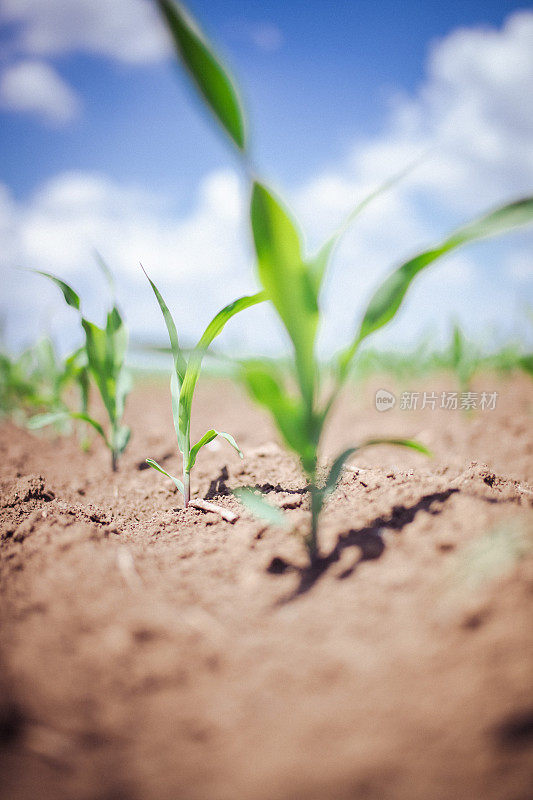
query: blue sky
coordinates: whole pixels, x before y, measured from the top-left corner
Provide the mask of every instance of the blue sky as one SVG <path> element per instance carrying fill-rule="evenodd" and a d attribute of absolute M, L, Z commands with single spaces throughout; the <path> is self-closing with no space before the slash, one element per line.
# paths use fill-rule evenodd
<path fill-rule="evenodd" d="M 327 350 L 349 334 L 357 312 L 372 286 L 402 254 L 407 256 L 455 224 L 504 200 L 533 191 L 533 114 L 524 108 L 528 90 L 533 94 L 533 10 L 527 4 L 511 2 L 323 2 L 244 2 L 240 0 L 195 0 L 189 7 L 225 55 L 243 91 L 252 126 L 256 164 L 297 210 L 312 246 L 340 220 L 362 193 L 430 148 L 437 148 L 429 163 L 367 217 L 341 248 L 327 295 L 328 328 L 324 340 Z M 4 0 L 0 13 L 0 228 L 8 242 L 2 268 L 10 291 L 1 303 L 9 343 L 18 346 L 47 326 L 63 343 L 75 336 L 72 319 L 61 310 L 55 294 L 12 269 L 17 266 L 51 269 L 64 275 L 86 292 L 89 309 L 99 311 L 98 284 L 93 278 L 91 248 L 98 247 L 117 270 L 124 305 L 135 335 L 164 336 L 137 266 L 141 259 L 162 283 L 188 337 L 222 304 L 253 285 L 251 254 L 246 244 L 245 197 L 235 159 L 172 59 L 168 44 L 149 0 Z M 531 234 L 519 234 L 502 243 L 473 247 L 423 281 L 388 339 L 411 339 L 435 323 L 444 337 L 452 317 L 459 316 L 473 335 L 496 328 L 504 338 L 524 333 L 524 305 L 533 305 Z M 282 342 L 267 314 L 238 324 L 232 336 L 275 349 Z M 439 296 L 439 315 L 435 314 L 434 297 Z"/>

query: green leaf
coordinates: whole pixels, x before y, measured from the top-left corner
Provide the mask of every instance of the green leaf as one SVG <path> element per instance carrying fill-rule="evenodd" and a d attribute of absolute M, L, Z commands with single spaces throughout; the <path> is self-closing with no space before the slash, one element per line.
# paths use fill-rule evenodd
<path fill-rule="evenodd" d="M 360 450 L 369 446 L 382 445 L 382 444 L 409 448 L 429 457 L 432 457 L 432 452 L 424 445 L 416 440 L 399 438 L 373 438 L 364 441 L 354 449 Z"/>
<path fill-rule="evenodd" d="M 81 412 L 70 412 L 70 415 L 72 418 L 84 421 L 93 427 L 99 434 L 103 439 L 107 447 L 111 449 L 111 446 L 106 435 L 102 425 L 89 415 L 85 413 Z"/>
<path fill-rule="evenodd" d="M 321 287 L 328 264 L 334 250 L 345 233 L 353 222 L 373 200 L 377 198 L 400 182 L 403 178 L 416 168 L 426 156 L 423 156 L 390 178 L 385 181 L 360 201 L 350 213 L 336 232 L 329 238 L 316 255 L 309 263 L 309 267 L 311 271 L 317 294 Z"/>
<path fill-rule="evenodd" d="M 38 430 L 44 427 L 64 421 L 70 417 L 70 413 L 66 410 L 60 411 L 37 414 L 28 419 L 25 426 L 30 430 Z"/>
<path fill-rule="evenodd" d="M 171 0 L 158 0 L 158 4 L 172 37 L 177 53 L 207 104 L 239 149 L 244 151 L 246 142 L 245 121 L 242 108 L 235 85 L 227 71 L 221 64 L 212 47 L 197 24 L 179 3 Z"/>
<path fill-rule="evenodd" d="M 334 461 L 331 467 L 326 480 L 323 491 L 326 494 L 332 493 L 335 489 L 341 476 L 346 461 L 358 448 L 356 447 L 351 447 L 342 452 Z"/>
<path fill-rule="evenodd" d="M 116 432 L 113 443 L 114 449 L 118 455 L 122 454 L 126 448 L 129 442 L 131 435 L 131 429 L 126 426 L 120 426 Z"/>
<path fill-rule="evenodd" d="M 287 446 L 299 455 L 304 465 L 304 469 L 309 472 L 313 468 L 314 460 L 313 432 L 309 430 L 307 412 L 301 401 L 288 395 L 284 388 L 281 376 L 275 365 L 266 361 L 248 361 L 241 364 L 241 377 L 251 397 L 270 412 Z"/>
<path fill-rule="evenodd" d="M 438 259 L 461 246 L 486 237 L 499 234 L 525 224 L 533 222 L 533 198 L 526 198 L 502 207 L 460 228 L 435 247 L 419 254 L 405 262 L 390 275 L 374 294 L 366 310 L 358 333 L 353 343 L 341 356 L 339 364 L 341 376 L 345 375 L 359 345 L 367 336 L 385 325 L 395 316 L 412 281 L 420 272 Z"/>
<path fill-rule="evenodd" d="M 319 317 L 317 295 L 312 275 L 303 258 L 300 237 L 295 225 L 282 205 L 264 185 L 254 182 L 251 205 L 251 220 L 260 280 L 283 323 L 294 345 L 297 372 L 302 393 L 309 408 L 313 402 L 316 374 L 314 347 Z"/>
<path fill-rule="evenodd" d="M 232 492 L 252 514 L 256 517 L 263 520 L 271 525 L 279 527 L 288 527 L 288 521 L 281 509 L 273 506 L 264 499 L 261 494 L 247 487 L 239 487 Z"/>
<path fill-rule="evenodd" d="M 162 296 L 156 286 L 149 277 L 142 265 L 141 266 L 150 284 L 155 295 L 161 310 L 167 329 L 171 345 L 175 369 L 180 385 L 183 381 L 185 374 L 187 364 L 180 347 L 176 327 L 172 316 Z"/>
<path fill-rule="evenodd" d="M 112 297 L 114 298 L 116 294 L 116 289 L 115 280 L 112 272 L 108 265 L 105 261 L 101 255 L 98 250 L 94 249 L 94 254 L 97 264 L 105 278 L 109 288 Z"/>
<path fill-rule="evenodd" d="M 432 454 L 425 446 L 415 440 L 394 438 L 375 438 L 367 440 L 356 446 L 347 449 L 335 459 L 331 467 L 325 482 L 323 490 L 326 495 L 334 491 L 340 478 L 346 461 L 352 454 L 365 448 L 371 446 L 383 444 L 404 447 L 412 449 L 430 457 Z"/>
<path fill-rule="evenodd" d="M 211 343 L 222 331 L 228 321 L 239 312 L 266 300 L 266 292 L 261 292 L 256 294 L 239 298 L 226 306 L 220 311 L 216 315 L 206 328 L 197 345 L 192 352 L 187 365 L 180 393 L 180 408 L 179 412 L 180 422 L 180 429 L 183 434 L 190 424 L 193 394 L 199 377 L 203 359 Z"/>
<path fill-rule="evenodd" d="M 65 300 L 67 304 L 77 310 L 80 310 L 80 299 L 78 295 L 67 283 L 50 273 L 38 270 L 34 270 L 35 273 L 47 278 L 56 284 L 62 292 Z"/>
<path fill-rule="evenodd" d="M 184 487 L 182 481 L 175 477 L 171 475 L 165 470 L 156 462 L 153 459 L 147 458 L 146 461 L 152 468 L 158 471 L 173 481 L 173 482 L 181 493 L 184 496 Z"/>
<path fill-rule="evenodd" d="M 86 336 L 86 346 L 89 368 L 97 386 L 111 421 L 113 422 L 116 418 L 115 378 L 110 359 L 107 331 L 100 328 L 83 317 L 82 323 Z"/>
<path fill-rule="evenodd" d="M 232 435 L 224 432 L 217 431 L 214 429 L 209 429 L 202 437 L 190 450 L 189 459 L 187 464 L 186 471 L 190 472 L 194 466 L 198 452 L 205 445 L 212 441 L 218 436 L 220 436 L 228 441 L 232 447 L 236 450 L 240 457 L 243 458 L 243 454 Z"/>
<path fill-rule="evenodd" d="M 180 391 L 178 381 L 178 376 L 174 370 L 171 374 L 170 384 L 171 394 L 171 401 L 173 420 L 175 430 L 178 441 L 179 451 L 184 454 L 188 448 L 186 435 L 188 431 L 188 428 L 183 435 L 180 428 L 179 411 L 179 405 Z"/>
<path fill-rule="evenodd" d="M 125 407 L 126 398 L 130 394 L 133 384 L 131 373 L 127 369 L 122 369 L 119 374 L 116 384 L 116 388 L 115 392 L 116 398 L 116 412 L 117 420 L 121 419 L 123 415 Z"/>

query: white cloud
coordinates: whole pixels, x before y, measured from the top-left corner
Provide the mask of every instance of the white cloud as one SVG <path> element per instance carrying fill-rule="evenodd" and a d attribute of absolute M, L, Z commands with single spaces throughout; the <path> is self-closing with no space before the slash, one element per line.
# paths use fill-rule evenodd
<path fill-rule="evenodd" d="M 179 309 L 181 329 L 186 339 L 200 333 L 202 327 L 223 303 L 254 288 L 247 251 L 244 224 L 244 196 L 238 176 L 231 170 L 218 170 L 207 175 L 200 184 L 198 193 L 188 214 L 180 215 L 166 197 L 131 186 L 120 185 L 101 175 L 82 172 L 64 173 L 47 182 L 25 203 L 16 203 L 5 186 L 0 185 L 0 232 L 9 249 L 3 251 L 2 266 L 4 291 L 1 298 L 13 324 L 12 337 L 14 341 L 32 339 L 41 323 L 43 307 L 54 308 L 54 325 L 69 338 L 76 330 L 71 315 L 63 314 L 59 296 L 39 279 L 13 269 L 21 267 L 50 271 L 74 283 L 84 298 L 86 312 L 93 317 L 101 312 L 102 287 L 98 282 L 92 250 L 99 250 L 118 275 L 121 299 L 135 333 L 164 333 L 155 303 L 140 268 L 140 261 L 160 285 L 171 307 Z"/>
<path fill-rule="evenodd" d="M 127 274 L 139 271 L 139 260 L 148 265 L 155 276 L 172 276 L 177 280 L 196 274 L 215 276 L 229 272 L 236 259 L 243 263 L 237 234 L 238 222 L 242 216 L 241 192 L 237 176 L 231 171 L 220 170 L 210 174 L 202 181 L 196 203 L 188 216 L 180 219 L 164 197 L 129 186 L 121 186 L 102 176 L 90 173 L 74 172 L 61 174 L 47 183 L 22 208 L 13 203 L 5 214 L 11 221 L 11 239 L 18 241 L 19 259 L 22 263 L 40 264 L 44 269 L 56 271 L 68 276 L 76 273 L 94 247 L 106 253 L 117 269 Z"/>
<path fill-rule="evenodd" d="M 449 229 L 500 203 L 533 193 L 533 105 L 525 99 L 533 96 L 533 12 L 516 12 L 499 31 L 485 28 L 457 30 L 431 48 L 426 80 L 415 96 L 396 97 L 384 133 L 356 144 L 346 160 L 336 169 L 328 169 L 292 194 L 314 246 L 374 187 L 426 153 L 426 160 L 392 190 L 366 210 L 345 239 L 337 255 L 334 280 L 328 293 L 331 322 L 330 344 L 335 344 L 349 328 L 378 280 L 399 260 L 438 240 Z M 458 310 L 467 324 L 512 316 L 513 280 L 525 280 L 526 270 L 524 256 L 513 257 L 516 250 L 523 251 L 523 239 L 532 235 L 523 235 L 519 242 L 515 235 L 498 247 L 470 248 L 431 270 L 411 292 L 401 317 L 413 323 L 395 322 L 393 329 L 407 335 L 437 317 L 435 311 L 444 319 Z M 531 281 L 521 291 L 532 291 Z"/>
<path fill-rule="evenodd" d="M 292 202 L 314 248 L 366 192 L 437 143 L 428 160 L 395 188 L 367 209 L 342 242 L 325 295 L 327 336 L 324 341 L 328 350 L 345 343 L 366 300 L 378 281 L 398 260 L 439 239 L 449 228 L 494 205 L 533 190 L 533 106 L 527 102 L 533 88 L 533 13 L 521 12 L 511 16 L 501 31 L 479 29 L 456 31 L 432 48 L 426 81 L 416 95 L 396 99 L 384 134 L 356 144 L 340 167 L 320 173 L 292 192 Z M 244 198 L 236 174 L 223 169 L 205 177 L 189 212 L 180 214 L 164 196 L 117 184 L 102 176 L 83 173 L 62 174 L 51 181 L 25 203 L 18 205 L 0 188 L 0 227 L 12 250 L 7 262 L 48 269 L 85 282 L 87 293 L 93 293 L 90 249 L 97 246 L 121 276 L 121 294 L 134 333 L 162 331 L 159 316 L 137 264 L 141 260 L 161 285 L 171 307 L 179 309 L 179 325 L 187 341 L 223 303 L 253 288 L 252 263 L 246 237 Z M 426 326 L 440 323 L 442 331 L 453 317 L 459 316 L 473 336 L 491 322 L 512 329 L 518 291 L 525 302 L 531 287 L 526 256 L 532 236 L 524 234 L 503 244 L 472 247 L 434 268 L 413 287 L 399 321 L 386 334 L 388 342 L 411 342 Z M 237 344 L 272 352 L 281 340 L 261 311 L 234 320 L 229 333 Z M 23 333 L 28 333 L 28 303 L 32 325 L 44 301 L 41 287 L 27 299 L 27 283 L 11 276 L 10 307 Z"/>
<path fill-rule="evenodd" d="M 52 56 L 77 51 L 108 57 L 132 64 L 150 63 L 166 57 L 171 52 L 167 35 L 157 13 L 155 5 L 151 0 L 3 0 L 0 15 L 0 21 L 4 24 L 16 24 L 18 29 L 14 39 L 14 47 L 17 52 L 39 56 Z"/>
<path fill-rule="evenodd" d="M 6 68 L 0 76 L 0 107 L 13 111 L 35 114 L 53 124 L 62 125 L 71 121 L 77 117 L 81 108 L 81 102 L 75 93 L 53 68 L 44 62 L 32 60 L 18 62 Z"/>

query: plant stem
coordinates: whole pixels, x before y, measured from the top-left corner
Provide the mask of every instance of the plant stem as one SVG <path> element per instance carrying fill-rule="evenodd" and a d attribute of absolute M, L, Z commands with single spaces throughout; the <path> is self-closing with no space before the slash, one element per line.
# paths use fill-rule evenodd
<path fill-rule="evenodd" d="M 117 473 L 118 469 L 118 455 L 117 453 L 114 449 L 112 452 L 112 471 Z"/>
<path fill-rule="evenodd" d="M 187 466 L 190 456 L 190 420 L 185 433 L 185 446 L 182 453 L 183 473 L 184 501 L 184 507 L 187 508 L 190 501 L 190 471 L 187 471 Z"/>
<path fill-rule="evenodd" d="M 190 473 L 184 470 L 183 473 L 184 499 L 184 507 L 187 508 L 189 504 L 190 500 Z"/>
<path fill-rule="evenodd" d="M 321 491 L 317 486 L 315 480 L 314 476 L 310 484 L 309 489 L 311 501 L 311 523 L 310 532 L 307 538 L 307 545 L 311 562 L 312 565 L 318 560 L 319 556 L 318 530 L 319 516 L 322 504 L 321 499 Z"/>

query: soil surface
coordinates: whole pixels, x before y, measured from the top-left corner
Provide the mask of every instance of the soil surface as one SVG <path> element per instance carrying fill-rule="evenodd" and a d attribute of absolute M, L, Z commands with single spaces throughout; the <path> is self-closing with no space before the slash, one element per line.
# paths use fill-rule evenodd
<path fill-rule="evenodd" d="M 185 510 L 170 481 L 143 464 L 150 455 L 175 474 L 179 472 L 167 385 L 143 383 L 130 397 L 127 414 L 134 435 L 117 474 L 110 473 L 108 455 L 98 440 L 83 454 L 75 438 L 33 434 L 5 423 L 0 430 L 1 549 L 0 718 L 0 796 L 19 800 L 528 800 L 533 782 L 533 631 L 531 608 L 533 593 L 533 383 L 525 378 L 499 379 L 485 375 L 473 389 L 499 392 L 495 410 L 403 410 L 376 411 L 373 392 L 391 381 L 346 393 L 326 439 L 324 460 L 368 435 L 415 435 L 433 450 L 434 458 L 381 445 L 352 459 L 322 518 L 323 568 L 310 569 L 301 537 L 308 520 L 306 489 L 294 460 L 283 451 L 269 422 L 226 382 L 202 384 L 195 404 L 193 432 L 199 437 L 209 426 L 232 432 L 246 454 L 243 462 L 224 441 L 201 451 L 193 478 L 193 494 L 239 513 L 235 524 L 192 508 Z M 269 527 L 245 513 L 229 490 L 239 485 L 258 486 L 269 501 L 286 509 L 288 529 Z M 412 389 L 454 390 L 450 378 Z"/>

